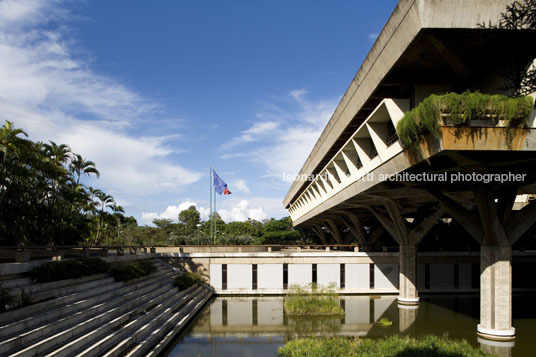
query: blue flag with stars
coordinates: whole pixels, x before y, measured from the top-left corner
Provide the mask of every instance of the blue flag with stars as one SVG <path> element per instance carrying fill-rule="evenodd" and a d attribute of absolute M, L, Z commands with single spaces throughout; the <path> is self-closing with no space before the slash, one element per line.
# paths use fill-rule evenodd
<path fill-rule="evenodd" d="M 232 193 L 228 190 L 227 185 L 219 176 L 213 168 L 213 183 L 215 191 L 219 194 L 223 195 L 221 194 L 228 195 Z"/>

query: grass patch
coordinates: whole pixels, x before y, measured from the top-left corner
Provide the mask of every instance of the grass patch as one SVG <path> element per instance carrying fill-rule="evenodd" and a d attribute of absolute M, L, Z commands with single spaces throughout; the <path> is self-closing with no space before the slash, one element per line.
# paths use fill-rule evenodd
<path fill-rule="evenodd" d="M 452 340 L 431 335 L 420 338 L 412 338 L 397 336 L 393 336 L 377 339 L 367 338 L 361 339 L 336 337 L 332 338 L 308 338 L 289 341 L 284 346 L 279 348 L 278 352 L 281 357 L 296 357 L 300 356 L 317 357 L 332 357 L 347 356 L 374 357 L 378 356 L 387 357 L 482 357 L 490 356 L 479 349 L 473 347 L 464 340 Z"/>
<path fill-rule="evenodd" d="M 189 272 L 184 272 L 181 274 L 176 276 L 174 280 L 174 286 L 178 287 L 180 291 L 181 290 L 184 290 L 188 288 L 197 284 L 201 284 L 204 283 L 204 282 L 200 274 Z"/>
<path fill-rule="evenodd" d="M 449 114 L 448 119 L 456 126 L 466 125 L 470 120 L 483 119 L 489 119 L 495 122 L 506 121 L 506 128 L 526 128 L 531 113 L 534 106 L 534 100 L 530 96 L 516 97 L 512 98 L 500 95 L 492 95 L 475 92 L 465 92 L 461 94 L 451 93 L 440 95 L 431 95 L 422 101 L 418 106 L 406 113 L 397 125 L 397 131 L 402 144 L 406 147 L 410 147 L 416 144 L 422 135 L 430 133 L 436 137 L 439 137 L 439 129 L 442 123 L 442 114 Z M 507 139 L 512 137 L 507 135 Z"/>
<path fill-rule="evenodd" d="M 75 279 L 95 274 L 105 273 L 110 270 L 110 265 L 101 259 L 97 258 L 78 258 L 61 261 L 45 263 L 33 268 L 28 274 L 35 283 L 43 283 L 57 281 L 67 279 Z"/>
<path fill-rule="evenodd" d="M 156 271 L 157 269 L 153 262 L 149 260 L 145 259 L 126 264 L 117 265 L 111 268 L 111 274 L 116 281 L 122 281 L 129 280 L 137 278 L 148 275 Z"/>
<path fill-rule="evenodd" d="M 306 287 L 295 286 L 291 287 L 289 294 L 285 299 L 284 304 L 285 312 L 289 315 L 341 315 L 345 313 L 339 303 L 338 294 L 334 293 L 334 288 L 331 286 L 327 288 L 320 288 L 315 284 L 311 284 L 310 286 Z"/>

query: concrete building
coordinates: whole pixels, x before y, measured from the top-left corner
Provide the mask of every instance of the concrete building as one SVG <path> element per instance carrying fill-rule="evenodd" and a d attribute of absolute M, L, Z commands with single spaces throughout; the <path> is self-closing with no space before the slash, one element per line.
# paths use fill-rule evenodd
<path fill-rule="evenodd" d="M 514 339 L 515 333 L 511 316 L 512 264 L 512 246 L 536 220 L 536 203 L 527 201 L 527 194 L 536 194 L 536 144 L 535 113 L 533 109 L 527 128 L 506 128 L 506 124 L 487 120 L 474 120 L 464 127 L 454 127 L 445 120 L 440 125 L 438 138 L 430 134 L 421 137 L 418 156 L 402 146 L 395 128 L 406 112 L 415 107 L 431 94 L 470 91 L 505 94 L 506 69 L 514 56 L 528 64 L 536 58 L 534 29 L 521 31 L 498 29 L 483 24 L 497 24 L 512 0 L 401 0 L 385 25 L 299 173 L 300 178 L 314 176 L 314 180 L 295 180 L 283 201 L 289 212 L 295 225 L 312 227 L 323 242 L 345 243 L 356 241 L 365 252 L 385 230 L 399 245 L 399 304 L 419 304 L 418 287 L 423 278 L 418 269 L 417 247 L 439 220 L 452 219 L 458 222 L 480 246 L 480 267 L 481 321 L 476 330 L 481 337 L 502 340 Z M 387 182 L 382 177 L 393 174 L 423 174 L 459 175 L 459 181 L 432 181 L 398 176 Z M 464 175 L 473 174 L 511 174 L 506 182 L 482 182 L 482 177 L 463 181 Z M 441 267 L 434 267 L 430 274 L 441 275 Z"/>

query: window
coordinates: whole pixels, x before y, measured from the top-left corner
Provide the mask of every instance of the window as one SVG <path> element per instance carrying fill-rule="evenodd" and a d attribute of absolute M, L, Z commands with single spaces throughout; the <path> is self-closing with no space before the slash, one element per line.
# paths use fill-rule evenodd
<path fill-rule="evenodd" d="M 317 264 L 312 264 L 312 283 L 315 284 L 317 283 Z"/>
<path fill-rule="evenodd" d="M 227 264 L 222 264 L 222 290 L 227 290 Z"/>
<path fill-rule="evenodd" d="M 459 264 L 457 263 L 455 263 L 453 267 L 453 278 L 454 288 L 457 289 L 459 288 Z"/>
<path fill-rule="evenodd" d="M 374 268 L 374 264 L 369 264 L 369 287 L 370 289 L 374 289 L 375 285 L 375 279 Z"/>
<path fill-rule="evenodd" d="M 284 290 L 288 289 L 288 264 L 283 264 L 283 288 Z"/>
<path fill-rule="evenodd" d="M 340 264 L 340 288 L 343 289 L 345 288 L 345 264 Z"/>
<path fill-rule="evenodd" d="M 257 290 L 257 278 L 258 274 L 257 269 L 257 264 L 253 264 L 252 267 L 252 290 Z"/>
<path fill-rule="evenodd" d="M 428 289 L 430 288 L 430 264 L 425 264 L 424 269 L 425 267 L 425 288 Z"/>

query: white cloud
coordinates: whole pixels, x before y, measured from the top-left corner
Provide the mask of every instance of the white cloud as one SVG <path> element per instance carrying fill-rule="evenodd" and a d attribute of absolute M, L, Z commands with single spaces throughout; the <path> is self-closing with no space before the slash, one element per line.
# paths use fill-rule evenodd
<path fill-rule="evenodd" d="M 222 156 L 223 159 L 247 158 L 255 162 L 259 162 L 265 165 L 268 175 L 282 179 L 283 174 L 294 174 L 298 173 L 336 107 L 338 99 L 318 101 L 310 101 L 307 97 L 307 92 L 304 88 L 290 91 L 285 99 L 289 101 L 293 109 L 284 108 L 271 104 L 265 109 L 256 115 L 261 121 L 252 124 L 250 128 L 241 133 L 252 133 L 258 131 L 262 124 L 269 122 L 274 124 L 270 126 L 263 126 L 262 136 L 257 136 L 254 140 L 260 142 L 255 148 L 243 149 L 247 142 L 239 136 L 231 140 L 232 146 L 243 144 L 237 152 L 226 151 Z"/>
<path fill-rule="evenodd" d="M 233 189 L 234 191 L 235 187 L 239 192 L 247 193 L 248 194 L 251 192 L 249 187 L 246 181 L 242 179 L 237 179 L 239 180 L 233 181 L 231 186 Z"/>
<path fill-rule="evenodd" d="M 9 120 L 27 131 L 32 139 L 68 144 L 74 151 L 95 162 L 101 174 L 101 180 L 96 184 L 110 192 L 117 192 L 121 203 L 121 196 L 134 195 L 144 197 L 171 190 L 176 191 L 200 179 L 201 174 L 187 169 L 170 161 L 168 155 L 174 152 L 165 144 L 175 136 L 157 137 L 141 137 L 130 133 L 144 130 L 145 121 L 158 114 L 159 104 L 146 99 L 112 78 L 97 73 L 90 68 L 90 64 L 82 60 L 65 22 L 74 15 L 61 8 L 56 0 L 2 0 L 0 4 L 0 121 Z"/>
<path fill-rule="evenodd" d="M 229 149 L 243 143 L 253 142 L 257 141 L 267 134 L 269 134 L 279 126 L 279 123 L 271 121 L 267 121 L 265 122 L 258 122 L 254 123 L 251 127 L 246 130 L 241 132 L 240 135 L 221 145 L 220 148 L 223 149 Z"/>
<path fill-rule="evenodd" d="M 270 217 L 287 215 L 283 209 L 279 198 L 275 198 L 255 197 L 246 199 L 242 197 L 235 196 L 235 197 L 228 197 L 223 201 L 218 203 L 217 211 L 223 220 L 228 223 L 234 221 L 245 221 L 249 218 L 260 220 L 268 219 Z M 176 205 L 168 206 L 164 211 L 159 213 L 155 212 L 143 212 L 141 221 L 145 224 L 151 224 L 154 219 L 170 219 L 174 222 L 177 222 L 178 214 L 183 210 L 188 208 L 192 205 L 196 206 L 201 215 L 202 220 L 208 219 L 210 209 L 203 205 L 201 205 L 194 201 L 187 200 Z"/>
<path fill-rule="evenodd" d="M 160 213 L 154 212 L 142 212 L 142 216 L 141 221 L 145 224 L 151 224 L 154 219 L 170 219 L 171 221 L 176 223 L 178 220 L 178 216 L 180 212 L 187 209 L 192 206 L 195 206 L 198 210 L 200 212 L 201 220 L 207 220 L 211 209 L 200 206 L 196 201 L 187 200 L 182 202 L 177 205 L 172 205 L 167 207 L 164 211 Z"/>

